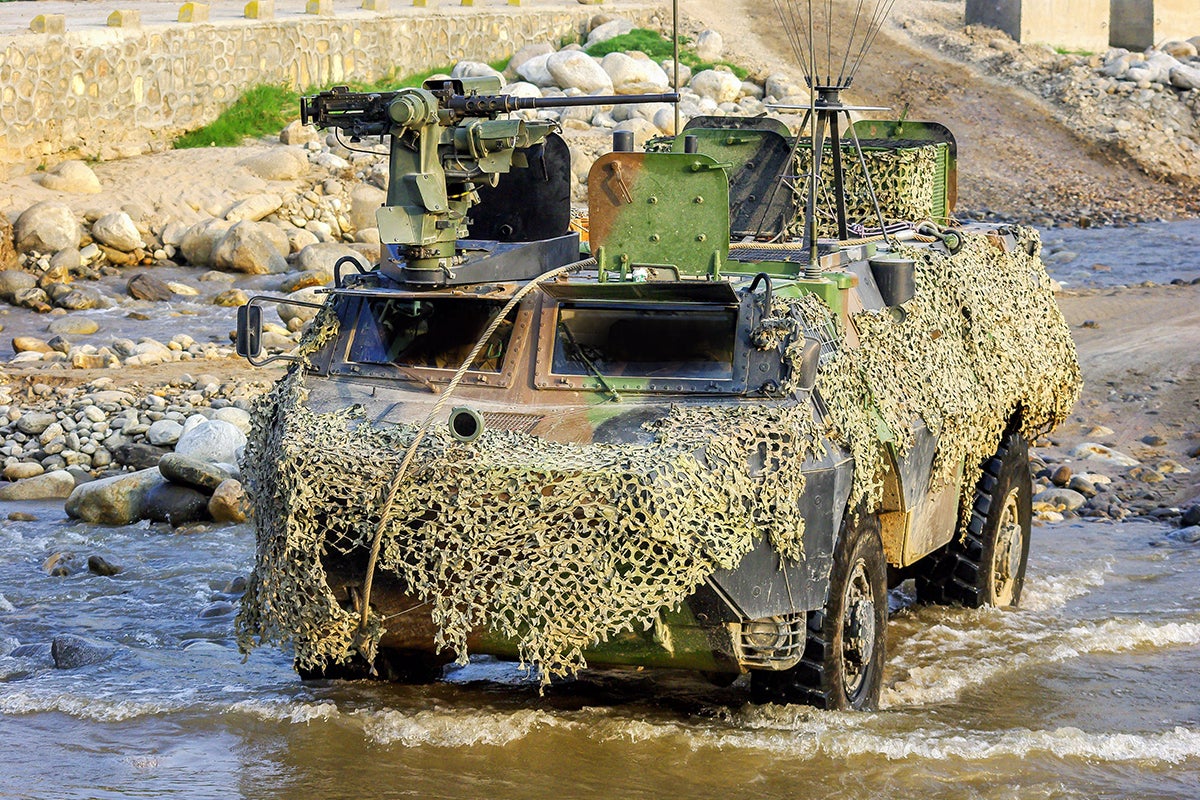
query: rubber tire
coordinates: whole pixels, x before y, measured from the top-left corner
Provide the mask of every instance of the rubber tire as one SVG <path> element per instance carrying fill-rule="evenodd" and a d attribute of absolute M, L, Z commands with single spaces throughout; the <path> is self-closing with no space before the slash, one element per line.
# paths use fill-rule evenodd
<path fill-rule="evenodd" d="M 995 455 L 986 461 L 974 495 L 970 516 L 965 533 L 925 558 L 925 563 L 915 577 L 918 601 L 929 604 L 960 605 L 972 608 L 997 605 L 992 590 L 993 559 L 1005 499 L 1013 489 L 1017 489 L 1017 514 L 1022 533 L 1022 547 L 1010 607 L 1018 606 L 1023 587 L 1030 543 L 1032 488 L 1027 443 L 1018 431 L 1006 432 Z"/>
<path fill-rule="evenodd" d="M 847 512 L 834 554 L 828 597 L 824 609 L 808 612 L 806 649 L 800 663 L 790 669 L 781 671 L 755 670 L 751 672 L 751 696 L 754 703 L 800 703 L 831 710 L 872 710 L 878 706 L 885 659 L 887 612 L 886 564 L 877 516 L 865 514 L 854 515 Z M 846 592 L 854 567 L 862 559 L 869 583 L 875 612 L 872 654 L 861 684 L 852 697 L 846 693 L 842 653 L 843 625 L 843 606 Z"/>
<path fill-rule="evenodd" d="M 374 674 L 364 659 L 356 654 L 345 663 L 331 664 L 319 669 L 302 669 L 296 664 L 296 670 L 302 680 L 376 680 L 411 685 L 429 684 L 440 680 L 446 660 L 427 653 L 381 649 L 376 658 Z"/>

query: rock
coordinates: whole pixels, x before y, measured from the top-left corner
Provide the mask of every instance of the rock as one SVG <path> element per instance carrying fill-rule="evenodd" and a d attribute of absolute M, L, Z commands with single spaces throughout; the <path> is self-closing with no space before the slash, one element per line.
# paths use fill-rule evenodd
<path fill-rule="evenodd" d="M 169 300 L 174 296 L 174 292 L 162 281 L 146 273 L 137 273 L 126 282 L 126 292 L 135 299 L 147 301 L 164 301 Z"/>
<path fill-rule="evenodd" d="M 222 482 L 231 478 L 225 470 L 211 463 L 177 453 L 169 453 L 160 460 L 158 467 L 164 478 L 174 483 L 194 488 L 203 492 L 207 495 L 212 493 Z"/>
<path fill-rule="evenodd" d="M 141 519 L 146 501 L 151 491 L 166 482 L 156 467 L 79 484 L 66 500 L 65 511 L 71 518 L 94 524 L 125 525 Z"/>
<path fill-rule="evenodd" d="M 230 269 L 247 274 L 276 274 L 288 271 L 288 265 L 280 251 L 279 243 L 268 228 L 279 230 L 266 223 L 248 222 L 237 222 L 212 250 L 212 264 L 220 269 Z"/>
<path fill-rule="evenodd" d="M 304 150 L 294 147 L 276 147 L 238 162 L 252 174 L 265 180 L 295 180 L 309 171 L 309 161 Z"/>
<path fill-rule="evenodd" d="M 476 61 L 465 60 L 456 63 L 451 72 L 451 77 L 455 79 L 479 77 L 495 77 L 500 78 L 502 88 L 505 82 L 503 74 L 485 63 Z"/>
<path fill-rule="evenodd" d="M 213 419 L 223 420 L 232 424 L 245 434 L 249 434 L 251 427 L 251 417 L 248 411 L 242 409 L 235 406 L 229 406 L 224 408 L 216 409 L 213 413 Z"/>
<path fill-rule="evenodd" d="M 519 67 L 534 57 L 547 57 L 555 51 L 554 47 L 546 42 L 538 42 L 523 46 L 513 54 L 509 61 L 506 71 L 513 76 L 518 75 Z"/>
<path fill-rule="evenodd" d="M 618 51 L 604 56 L 601 62 L 601 66 L 610 78 L 614 91 L 618 94 L 632 94 L 665 92 L 669 87 L 669 80 L 665 71 L 657 64 L 647 59 L 636 59 Z"/>
<path fill-rule="evenodd" d="M 1200 543 L 1200 525 L 1194 525 L 1178 529 L 1166 535 L 1168 538 L 1185 543 L 1191 544 Z"/>
<path fill-rule="evenodd" d="M 1126 454 L 1098 443 L 1086 442 L 1075 447 L 1070 453 L 1074 459 L 1096 461 L 1122 467 L 1131 467 L 1140 464 L 1138 460 Z"/>
<path fill-rule="evenodd" d="M 1072 472 L 1070 467 L 1064 465 L 1059 467 L 1054 470 L 1051 476 L 1051 482 L 1056 486 L 1063 487 L 1067 486 L 1072 476 Z"/>
<path fill-rule="evenodd" d="M 610 94 L 613 90 L 613 83 L 605 71 L 596 60 L 582 51 L 574 50 L 564 50 L 550 56 L 545 64 L 556 85 L 562 88 L 576 88 L 585 93 L 595 93 Z"/>
<path fill-rule="evenodd" d="M 679 87 L 686 87 L 692 76 L 693 72 L 689 66 L 681 62 L 679 65 Z M 659 63 L 668 76 L 672 86 L 674 86 L 674 76 L 675 64 L 672 59 L 666 59 Z"/>
<path fill-rule="evenodd" d="M 1078 492 L 1068 489 L 1055 487 L 1040 492 L 1033 497 L 1034 510 L 1067 511 L 1074 511 L 1084 505 L 1086 498 Z"/>
<path fill-rule="evenodd" d="M 100 307 L 109 307 L 112 303 L 97 289 L 90 286 L 74 286 L 63 294 L 54 298 L 55 304 L 60 308 L 72 311 L 87 310 Z"/>
<path fill-rule="evenodd" d="M 1183 510 L 1181 517 L 1181 524 L 1184 526 L 1193 526 L 1200 525 L 1200 504 L 1194 504 Z"/>
<path fill-rule="evenodd" d="M 296 254 L 302 251 L 307 246 L 318 243 L 320 241 L 316 235 L 312 232 L 302 228 L 291 228 L 286 231 L 286 235 L 288 239 L 290 254 Z"/>
<path fill-rule="evenodd" d="M 87 564 L 89 572 L 99 576 L 109 577 L 118 574 L 123 570 L 121 566 L 110 562 L 100 556 L 93 555 L 88 558 Z"/>
<path fill-rule="evenodd" d="M 548 61 L 553 52 L 532 57 L 522 63 L 516 70 L 519 77 L 528 82 L 542 88 L 547 88 L 555 86 L 555 79 L 548 69 Z"/>
<path fill-rule="evenodd" d="M 49 577 L 65 577 L 71 574 L 74 570 L 74 555 L 67 551 L 61 551 L 52 554 L 43 562 L 42 569 Z"/>
<path fill-rule="evenodd" d="M 228 601 L 216 601 L 209 604 L 197 614 L 199 619 L 211 619 L 232 616 L 236 611 L 236 607 Z"/>
<path fill-rule="evenodd" d="M 116 651 L 112 646 L 97 643 L 76 635 L 65 634 L 54 637 L 51 644 L 51 653 L 55 668 L 66 670 L 100 663 L 109 659 Z"/>
<path fill-rule="evenodd" d="M 622 19 L 615 19 L 597 26 L 590 32 L 584 46 L 586 48 L 630 32 L 634 29 L 634 25 L 629 21 Z"/>
<path fill-rule="evenodd" d="M 311 126 L 302 124 L 300 120 L 293 120 L 280 132 L 279 141 L 285 145 L 305 145 L 311 142 L 319 141 L 321 135 Z"/>
<path fill-rule="evenodd" d="M 46 471 L 39 463 L 25 462 L 17 462 L 5 466 L 3 472 L 3 477 L 9 481 L 16 481 L 41 475 Z"/>
<path fill-rule="evenodd" d="M 0 275 L 0 298 L 7 302 L 12 303 L 17 292 L 37 287 L 37 278 L 32 274 L 19 270 L 1 270 Z"/>
<path fill-rule="evenodd" d="M 50 259 L 49 266 L 51 270 L 62 270 L 67 273 L 77 269 L 82 265 L 82 257 L 79 249 L 75 248 L 64 248 L 56 253 Z"/>
<path fill-rule="evenodd" d="M 161 419 L 152 423 L 146 433 L 146 438 L 152 445 L 164 447 L 174 445 L 179 439 L 184 429 L 180 423 L 170 419 Z M 159 465 L 161 469 L 161 459 Z"/>
<path fill-rule="evenodd" d="M 179 247 L 180 251 L 188 263 L 198 266 L 212 266 L 212 250 L 234 224 L 224 220 L 208 220 L 197 224 L 189 228 L 183 237 Z"/>
<path fill-rule="evenodd" d="M 722 70 L 705 70 L 693 76 L 689 84 L 690 88 L 700 97 L 709 99 L 716 103 L 731 103 L 737 100 L 741 93 L 741 81 L 733 73 Z"/>
<path fill-rule="evenodd" d="M 100 182 L 92 169 L 83 162 L 78 160 L 71 160 L 62 162 L 40 177 L 39 181 L 43 187 L 49 190 L 72 193 L 99 193 L 101 189 Z"/>
<path fill-rule="evenodd" d="M 221 420 L 207 420 L 181 435 L 174 452 L 204 461 L 222 463 L 238 463 L 238 450 L 246 444 L 246 437 L 234 424 Z"/>
<path fill-rule="evenodd" d="M 321 272 L 329 276 L 325 283 L 332 279 L 334 266 L 338 259 L 348 256 L 354 258 L 360 265 L 368 266 L 365 261 L 354 249 L 342 244 L 334 242 L 320 242 L 306 247 L 300 252 L 295 260 L 295 267 L 303 271 L 312 271 Z M 343 268 L 343 273 L 353 268 L 348 266 Z"/>
<path fill-rule="evenodd" d="M 317 309 L 308 306 L 285 302 L 277 305 L 277 312 L 285 325 L 291 326 L 293 320 L 299 320 L 302 324 L 309 321 L 317 314 Z M 311 287 L 289 293 L 288 299 L 306 303 L 321 303 L 325 297 L 319 294 Z"/>
<path fill-rule="evenodd" d="M 209 496 L 191 487 L 164 482 L 156 485 L 147 493 L 142 509 L 143 518 L 158 522 L 165 522 L 174 526 L 208 519 L 207 506 Z"/>
<path fill-rule="evenodd" d="M 114 457 L 117 463 L 137 470 L 157 469 L 157 465 L 162 456 L 169 452 L 165 448 L 143 443 L 126 443 L 117 447 L 114 453 Z"/>
<path fill-rule="evenodd" d="M 128 214 L 124 212 L 116 212 L 102 216 L 93 223 L 91 231 L 93 237 L 96 241 L 123 252 L 130 252 L 147 247 L 139 231 Z"/>
<path fill-rule="evenodd" d="M 234 288 L 219 293 L 213 298 L 212 304 L 225 307 L 232 307 L 244 305 L 249 301 L 249 297 L 243 290 Z"/>
<path fill-rule="evenodd" d="M 706 62 L 712 62 L 721 58 L 724 48 L 723 36 L 716 31 L 707 29 L 700 32 L 696 39 L 693 49 L 697 57 Z"/>
<path fill-rule="evenodd" d="M 1176 59 L 1194 58 L 1198 55 L 1196 45 L 1189 41 L 1172 40 L 1164 43 L 1158 48 Z"/>
<path fill-rule="evenodd" d="M 51 412 L 38 412 L 34 411 L 25 413 L 17 420 L 16 427 L 19 432 L 31 436 L 40 435 L 53 424 L 57 422 L 57 415 Z"/>
<path fill-rule="evenodd" d="M 1186 65 L 1181 65 L 1171 69 L 1169 73 L 1169 81 L 1171 85 L 1181 89 L 1190 90 L 1200 89 L 1200 68 Z"/>
<path fill-rule="evenodd" d="M 99 329 L 99 325 L 94 319 L 71 315 L 56 318 L 47 325 L 47 332 L 57 335 L 90 335 L 96 333 Z"/>
<path fill-rule="evenodd" d="M 1166 439 L 1160 435 L 1156 434 L 1149 434 L 1141 438 L 1142 443 L 1152 447 L 1159 447 L 1166 446 L 1168 443 Z"/>
<path fill-rule="evenodd" d="M 1075 475 L 1071 479 L 1066 487 L 1090 499 L 1098 494 L 1098 490 L 1091 480 L 1081 475 Z"/>
<path fill-rule="evenodd" d="M 39 500 L 69 497 L 76 487 L 74 477 L 64 470 L 55 470 L 42 474 L 26 478 L 0 488 L 0 500 L 10 501 L 23 500 Z"/>
<path fill-rule="evenodd" d="M 18 218 L 13 232 L 17 249 L 21 251 L 33 250 L 44 253 L 53 253 L 66 248 L 75 248 L 79 246 L 81 238 L 81 229 L 71 209 L 63 204 L 51 201 L 44 201 L 29 207 Z"/>
<path fill-rule="evenodd" d="M 49 344 L 35 337 L 23 336 L 17 336 L 12 341 L 13 349 L 15 353 L 31 352 L 44 353 L 49 353 L 53 351 Z"/>
<path fill-rule="evenodd" d="M 361 184 L 354 187 L 350 193 L 351 208 L 349 218 L 352 225 L 358 230 L 376 227 L 376 212 L 384 203 L 386 199 L 386 192 L 369 184 Z"/>
<path fill-rule="evenodd" d="M 233 222 L 248 221 L 258 221 L 278 210 L 284 201 L 278 194 L 268 193 L 250 197 L 236 203 L 223 215 L 226 220 Z"/>
<path fill-rule="evenodd" d="M 766 79 L 764 87 L 765 95 L 774 97 L 778 100 L 807 93 L 807 88 L 787 74 L 776 73 L 771 75 Z"/>
<path fill-rule="evenodd" d="M 214 521 L 219 522 L 241 523 L 247 519 L 250 513 L 250 506 L 248 498 L 241 483 L 234 479 L 227 479 L 217 486 L 208 502 L 208 512 Z"/>

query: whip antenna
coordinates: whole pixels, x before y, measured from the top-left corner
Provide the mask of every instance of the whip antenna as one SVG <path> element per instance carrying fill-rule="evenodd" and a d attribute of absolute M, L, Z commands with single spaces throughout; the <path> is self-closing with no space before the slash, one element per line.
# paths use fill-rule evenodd
<path fill-rule="evenodd" d="M 812 254 L 804 275 L 814 279 L 820 276 L 816 215 L 816 201 L 824 159 L 827 133 L 832 157 L 834 210 L 839 241 L 849 239 L 846 215 L 845 177 L 842 152 L 842 115 L 847 129 L 853 135 L 851 111 L 883 110 L 877 107 L 847 106 L 841 101 L 841 92 L 849 88 L 894 5 L 896 0 L 854 0 L 852 10 L 834 12 L 835 0 L 773 0 L 789 43 L 809 89 L 808 106 L 772 106 L 780 110 L 804 110 L 805 116 L 801 127 L 809 126 L 811 153 L 805 209 L 805 243 Z M 882 229 L 886 229 L 870 179 L 866 174 L 867 187 Z M 852 144 L 865 171 L 865 162 L 857 137 L 852 135 Z"/>

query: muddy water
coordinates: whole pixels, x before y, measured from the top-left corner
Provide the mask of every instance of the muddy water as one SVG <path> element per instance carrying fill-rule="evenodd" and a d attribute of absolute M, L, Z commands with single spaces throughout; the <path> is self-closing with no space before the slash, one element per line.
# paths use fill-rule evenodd
<path fill-rule="evenodd" d="M 232 606 L 223 590 L 252 563 L 252 534 L 243 526 L 184 536 L 144 525 L 107 529 L 67 524 L 58 506 L 30 506 L 40 521 L 0 524 L 0 655 L 0 797 L 482 797 L 929 797 L 933 798 L 1196 797 L 1200 780 L 1200 545 L 1174 543 L 1154 524 L 1062 524 L 1036 528 L 1024 610 L 1013 613 L 914 607 L 901 590 L 894 594 L 883 711 L 842 715 L 799 708 L 750 706 L 740 685 L 720 690 L 682 676 L 606 673 L 552 686 L 543 698 L 523 674 L 505 663 L 479 662 L 451 673 L 449 682 L 422 689 L 363 683 L 299 683 L 284 653 L 259 651 L 243 662 L 232 642 Z M 105 557 L 125 567 L 117 577 L 46 577 L 40 566 L 46 555 L 62 550 Z M 103 661 L 73 669 L 54 669 L 47 642 L 60 634 L 76 634 L 110 650 Z"/>

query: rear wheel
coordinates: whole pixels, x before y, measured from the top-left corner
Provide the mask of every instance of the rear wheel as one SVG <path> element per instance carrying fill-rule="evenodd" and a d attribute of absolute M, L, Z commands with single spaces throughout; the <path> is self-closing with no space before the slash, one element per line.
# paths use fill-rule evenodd
<path fill-rule="evenodd" d="M 866 710 L 876 707 L 881 692 L 887 618 L 886 567 L 877 518 L 864 514 L 855 519 L 848 513 L 835 551 L 828 596 L 824 609 L 808 612 L 806 648 L 801 662 L 791 669 L 780 671 L 756 671 L 751 674 L 753 702 L 803 703 L 829 709 L 848 710 Z"/>
<path fill-rule="evenodd" d="M 970 607 L 992 606 L 1013 607 L 1019 603 L 1024 581 L 1030 543 L 1031 515 L 1031 481 L 1027 444 L 1019 432 L 1011 431 L 1005 435 L 996 454 L 983 465 L 983 471 L 975 492 L 966 532 L 926 558 L 927 563 L 915 579 L 919 600 L 926 603 L 958 604 Z"/>

